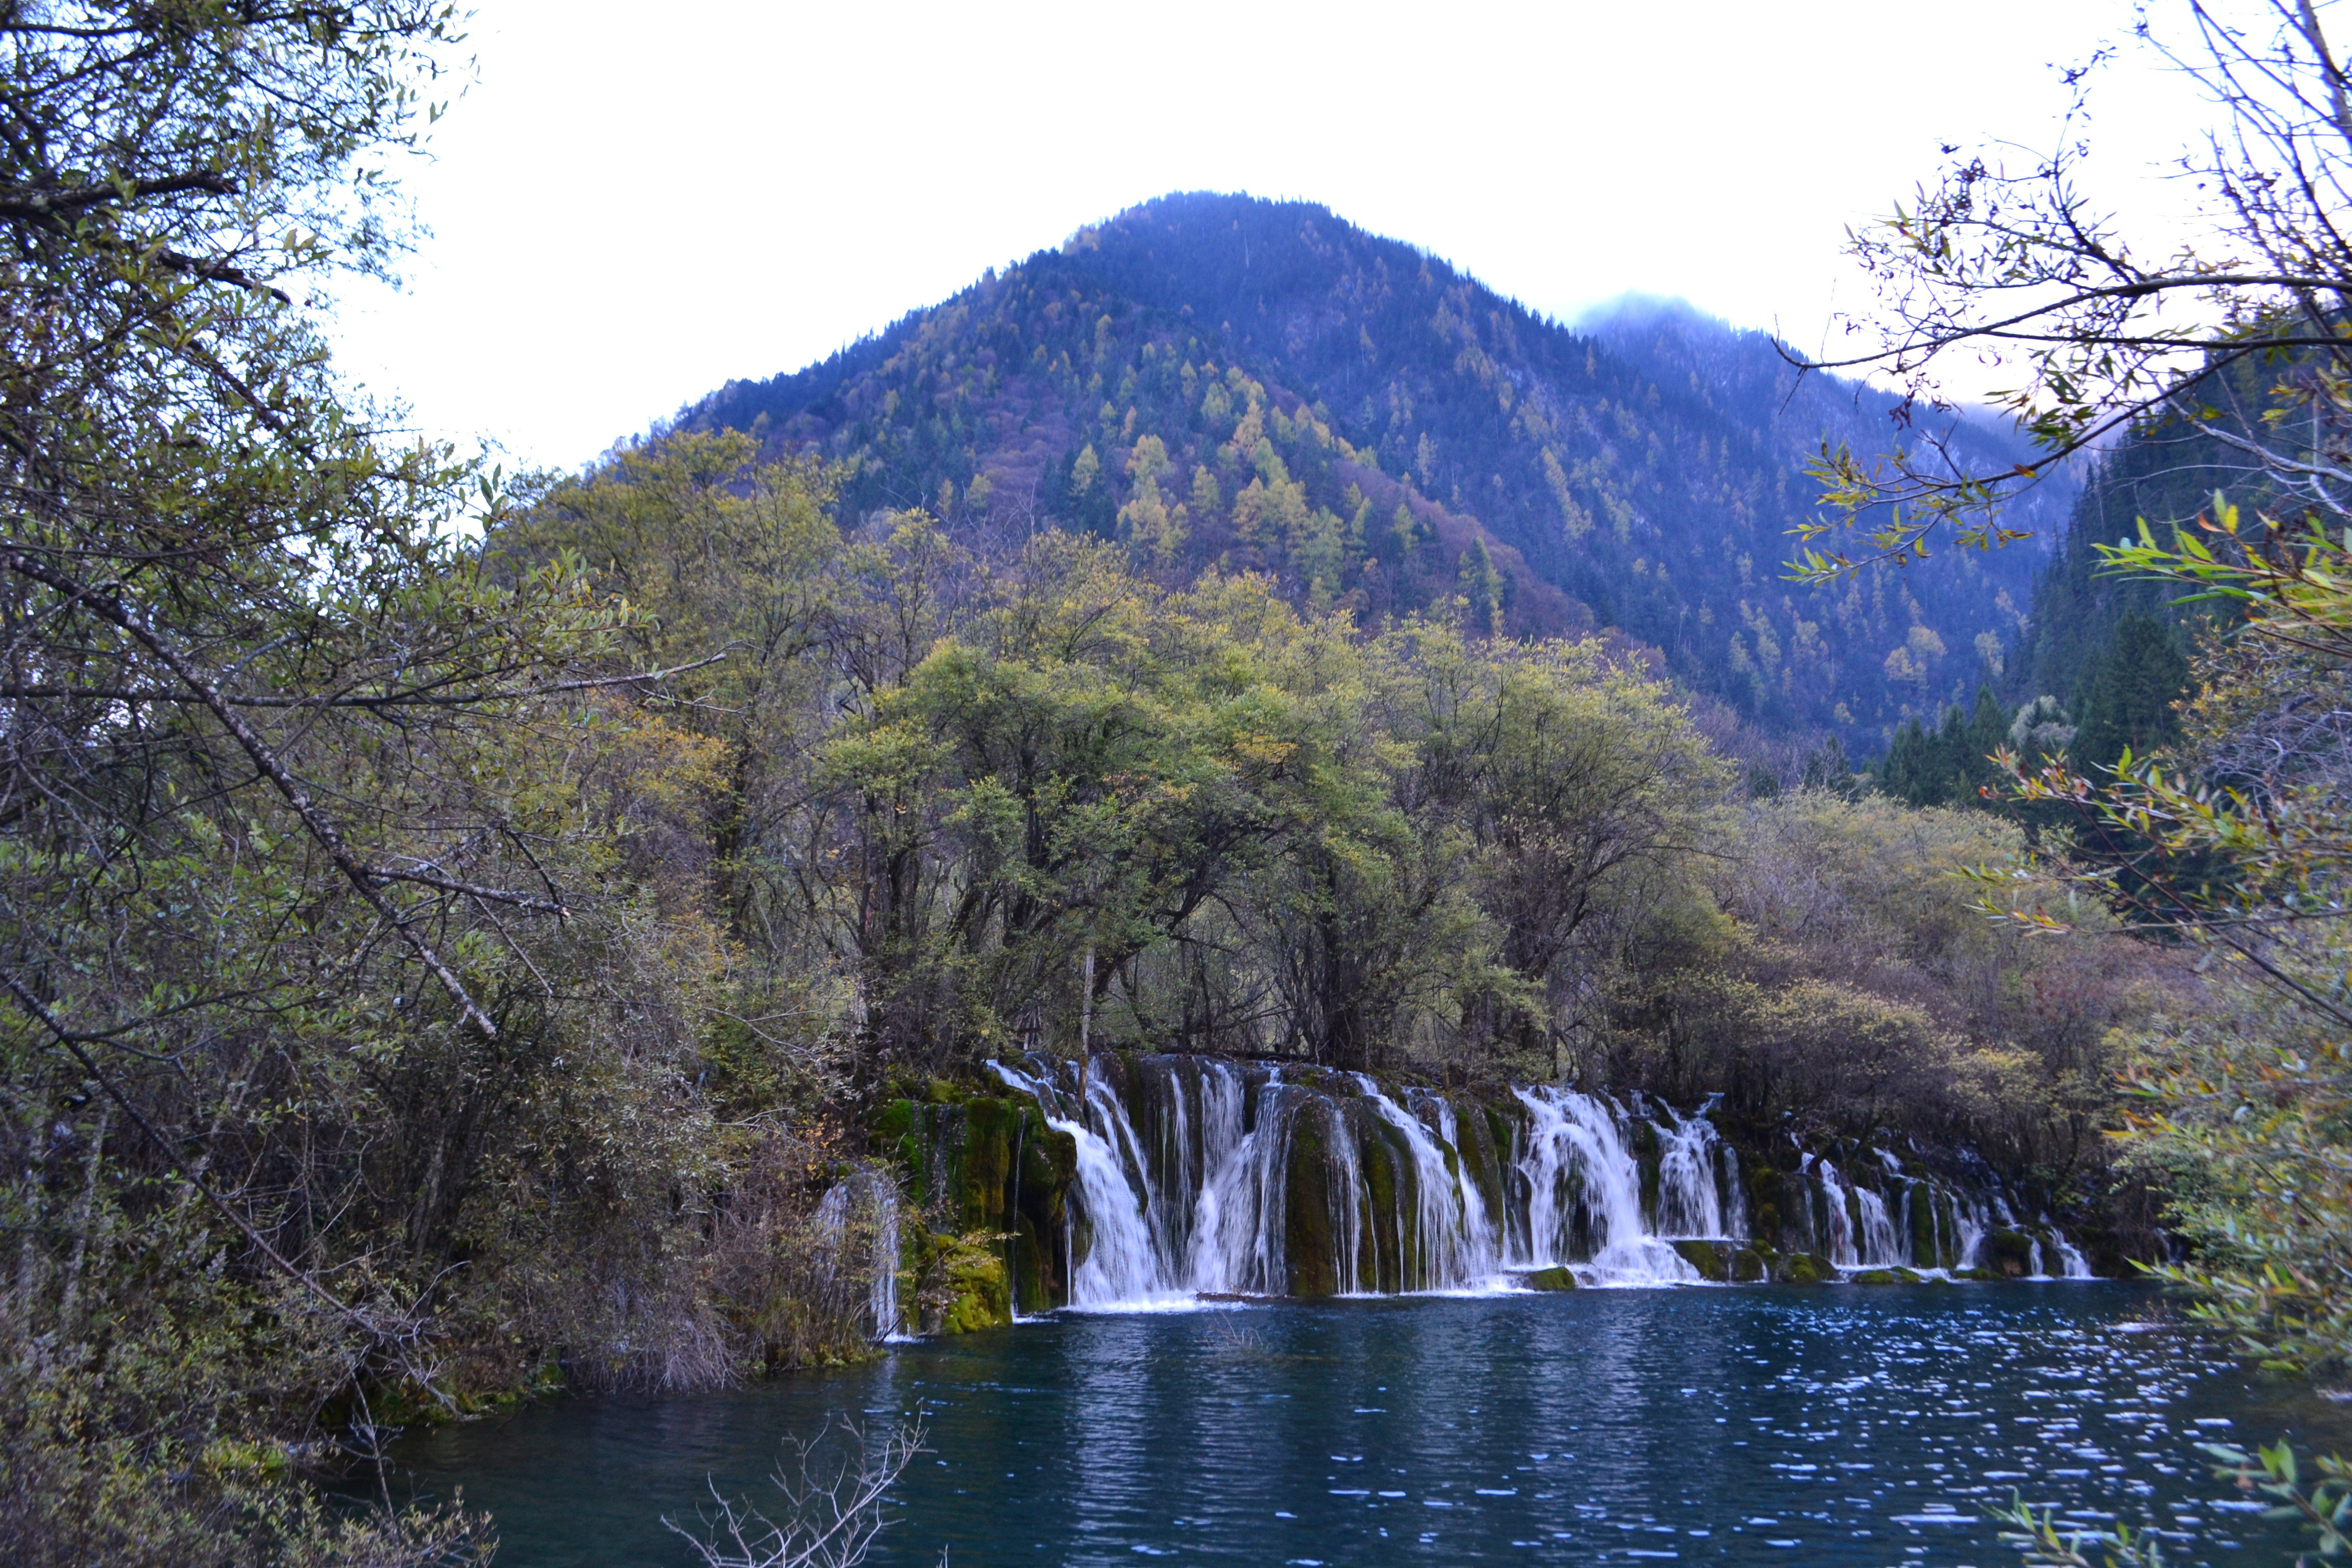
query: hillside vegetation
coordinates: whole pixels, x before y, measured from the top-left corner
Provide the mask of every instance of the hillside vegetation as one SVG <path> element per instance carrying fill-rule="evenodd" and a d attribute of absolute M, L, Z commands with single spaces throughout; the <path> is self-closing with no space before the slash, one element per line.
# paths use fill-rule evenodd
<path fill-rule="evenodd" d="M 1625 307 L 1580 334 L 1539 317 L 1420 250 L 1371 236 L 1313 205 L 1190 194 L 1134 207 L 805 371 L 730 385 L 685 413 L 687 427 L 752 430 L 769 453 L 814 453 L 847 465 L 842 497 L 851 517 L 923 505 L 953 529 L 999 540 L 1055 526 L 1118 542 L 1136 569 L 1173 585 L 1210 571 L 1266 573 L 1301 607 L 1345 606 L 1364 625 L 1462 599 L 1475 630 L 1546 637 L 1612 628 L 1661 652 L 1667 672 L 1769 732 L 1836 732 L 1857 755 L 1874 754 L 1900 721 L 1965 695 L 2021 623 L 2034 564 L 2023 552 L 1961 552 L 1807 595 L 1780 580 L 1792 527 L 1815 513 L 1818 487 L 1803 472 L 1826 434 L 1882 443 L 1895 400 L 1828 377 L 1800 378 L 1769 336 L 1737 332 L 1679 308 Z M 1963 458 L 2021 458 L 2023 446 L 1993 427 L 1953 420 L 1948 440 Z M 2057 523 L 2071 493 L 2062 477 L 2018 507 L 2017 526 Z"/>

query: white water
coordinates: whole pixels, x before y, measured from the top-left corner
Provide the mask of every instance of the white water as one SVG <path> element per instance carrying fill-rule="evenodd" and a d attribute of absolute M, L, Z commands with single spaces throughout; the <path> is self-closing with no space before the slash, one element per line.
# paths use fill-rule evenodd
<path fill-rule="evenodd" d="M 1826 1225 L 1826 1234 L 1816 1234 L 1815 1244 L 1835 1267 L 1843 1270 L 1861 1268 L 1859 1252 L 1854 1242 L 1851 1205 L 1836 1165 L 1809 1153 L 1803 1157 L 1800 1166 L 1822 1189 L 1824 1201 L 1815 1214 Z"/>
<path fill-rule="evenodd" d="M 1502 1236 L 1495 1217 L 1489 1214 L 1485 1192 L 1479 1183 L 1473 1179 L 1466 1163 L 1460 1160 L 1461 1137 L 1459 1121 L 1454 1108 L 1441 1097 L 1425 1097 L 1435 1119 L 1439 1139 L 1447 1149 L 1454 1151 L 1461 1173 L 1459 1187 L 1463 1211 L 1464 1248 L 1473 1261 L 1465 1272 L 1491 1275 L 1502 1253 Z"/>
<path fill-rule="evenodd" d="M 1276 1294 L 1286 1289 L 1286 1269 L 1281 1244 L 1286 1195 L 1286 1160 L 1291 1122 L 1297 1110 L 1298 1091 L 1274 1083 L 1261 1087 L 1256 1126 L 1243 1132 L 1244 1090 L 1239 1074 L 1225 1063 L 1204 1066 L 1203 1097 L 1217 1108 L 1213 1119 L 1204 1119 L 1204 1178 L 1198 1199 L 1187 1270 L 1197 1289 L 1218 1293 Z"/>
<path fill-rule="evenodd" d="M 1161 1135 L 1147 1140 L 1107 1071 L 1090 1071 L 1081 1107 L 1074 1067 L 1035 1074 L 992 1062 L 1005 1084 L 1036 1099 L 1050 1125 L 1071 1135 L 1078 1150 L 1070 1302 L 1078 1308 L 1132 1308 L 1177 1303 L 1199 1294 L 1284 1294 L 1291 1288 L 1287 1236 L 1291 1148 L 1302 1117 L 1314 1118 L 1328 1201 L 1328 1270 L 1343 1293 L 1365 1293 L 1387 1284 L 1414 1292 L 1502 1289 L 1514 1274 L 1564 1264 L 1590 1285 L 1691 1283 L 1700 1277 L 1663 1237 L 1738 1237 L 1745 1226 L 1728 1229 L 1716 1173 L 1725 1152 L 1705 1117 L 1669 1117 L 1656 1128 L 1664 1150 L 1655 1226 L 1643 1213 L 1640 1169 L 1625 1141 L 1633 1118 L 1610 1103 L 1566 1089 L 1520 1090 L 1528 1121 L 1505 1179 L 1505 1213 L 1496 1214 L 1462 1151 L 1459 1116 L 1442 1096 L 1415 1091 L 1414 1114 L 1370 1077 L 1333 1078 L 1322 1089 L 1284 1083 L 1263 1068 L 1249 1116 L 1250 1084 L 1235 1063 L 1199 1060 L 1193 1077 L 1167 1060 L 1142 1059 L 1132 1070 L 1150 1075 L 1129 1096 L 1150 1101 Z M 1380 1140 L 1393 1168 L 1391 1209 L 1379 1215 L 1365 1168 L 1367 1139 Z"/>
<path fill-rule="evenodd" d="M 1858 1249 L 1863 1268 L 1877 1268 L 1906 1264 L 1909 1261 L 1908 1237 L 1898 1237 L 1882 1194 L 1866 1187 L 1856 1187 L 1853 1196 L 1860 1214 Z"/>
<path fill-rule="evenodd" d="M 902 1331 L 898 1294 L 899 1247 L 898 1193 L 894 1183 L 876 1171 L 860 1168 L 825 1192 L 814 1215 L 818 1235 L 830 1252 L 828 1266 L 834 1271 L 856 1265 L 841 1258 L 845 1244 L 855 1239 L 861 1226 L 870 1234 L 870 1253 L 865 1261 L 866 1331 L 876 1339 L 898 1337 Z"/>
<path fill-rule="evenodd" d="M 1153 1198 L 1149 1170 L 1125 1107 L 1097 1073 L 1085 1088 L 1085 1121 L 1058 1113 L 1063 1100 L 1047 1083 L 993 1062 L 990 1064 L 1008 1084 L 1035 1097 L 1050 1126 L 1071 1135 L 1076 1146 L 1077 1194 L 1090 1230 L 1087 1246 L 1073 1248 L 1072 1301 L 1077 1305 L 1115 1302 L 1142 1305 L 1180 1300 L 1185 1293 L 1166 1275 L 1146 1216 Z"/>
<path fill-rule="evenodd" d="M 1660 1236 L 1675 1238 L 1745 1237 L 1745 1225 L 1728 1225 L 1716 1174 L 1717 1154 L 1724 1149 L 1703 1113 L 1679 1117 L 1670 1110 L 1655 1124 L 1661 1150 L 1657 1227 Z"/>
<path fill-rule="evenodd" d="M 1068 1063 L 1028 1072 L 992 1062 L 1005 1084 L 1037 1100 L 1050 1125 L 1071 1135 L 1078 1153 L 1068 1252 L 1073 1307 L 1128 1310 L 1189 1303 L 1201 1294 L 1290 1294 L 1296 1260 L 1289 1240 L 1295 1141 L 1305 1131 L 1319 1145 L 1326 1255 L 1302 1265 L 1321 1269 L 1340 1293 L 1495 1289 L 1532 1270 L 1566 1266 L 1584 1286 L 1691 1285 L 1702 1278 L 1672 1242 L 1747 1240 L 1749 1219 L 1737 1158 L 1703 1111 L 1684 1114 L 1545 1086 L 1515 1090 L 1521 1114 L 1509 1148 L 1495 1152 L 1504 1205 L 1494 1212 L 1454 1107 L 1436 1092 L 1412 1090 L 1409 1109 L 1367 1075 L 1328 1075 L 1314 1086 L 1284 1082 L 1278 1068 L 1216 1060 L 1144 1058 L 1099 1064 L 1084 1078 Z M 1887 1174 L 1853 1182 L 1829 1160 L 1806 1153 L 1800 1173 L 1812 1247 L 1842 1271 L 1902 1267 L 1934 1269 L 1938 1258 L 1913 1259 L 1911 1202 L 1945 1199 L 1958 1226 L 1958 1266 L 1981 1267 L 1986 1236 L 2018 1222 L 1998 1190 L 1982 1196 L 1918 1181 L 1886 1150 L 1871 1150 Z M 2046 1222 L 2035 1228 L 2038 1268 L 2071 1278 L 2090 1276 L 2084 1256 Z M 1656 1140 L 1655 1187 L 1647 1201 L 1632 1142 L 1637 1131 Z M 1385 1163 L 1386 1210 L 1366 1169 L 1371 1157 Z M 1895 1209 L 1872 1181 L 1901 1193 Z M 1947 1226 L 1933 1219 L 1927 1228 L 1940 1245 Z"/>
<path fill-rule="evenodd" d="M 1541 1088 L 1516 1091 L 1529 1115 L 1526 1151 L 1517 1164 L 1530 1193 L 1524 1268 L 1571 1264 L 1581 1283 L 1619 1285 L 1698 1282 L 1699 1272 L 1644 1223 L 1641 1202 L 1639 1168 L 1625 1143 L 1615 1109 L 1582 1093 Z M 1583 1263 L 1575 1263 L 1580 1222 L 1591 1249 Z"/>
<path fill-rule="evenodd" d="M 1354 1075 L 1374 1115 L 1401 1134 L 1412 1163 L 1415 1197 L 1411 1256 L 1399 1260 L 1398 1278 L 1427 1289 L 1460 1289 L 1492 1279 L 1499 1261 L 1494 1249 L 1484 1247 L 1467 1222 L 1475 1184 L 1463 1177 L 1458 1152 L 1450 1142 L 1443 1147 L 1423 1122 L 1391 1099 L 1372 1078 Z"/>

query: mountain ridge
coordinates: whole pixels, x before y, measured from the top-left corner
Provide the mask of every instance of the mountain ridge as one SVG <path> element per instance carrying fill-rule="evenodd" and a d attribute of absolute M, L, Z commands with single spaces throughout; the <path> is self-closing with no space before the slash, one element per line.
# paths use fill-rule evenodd
<path fill-rule="evenodd" d="M 2038 556 L 2013 550 L 1867 573 L 1837 591 L 1806 592 L 1777 580 L 1792 527 L 1811 516 L 1815 490 L 1802 470 L 1824 437 L 1873 451 L 1890 439 L 1891 395 L 1794 369 L 1769 334 L 1738 331 L 1682 305 L 1651 301 L 1562 326 L 1409 243 L 1367 233 L 1314 204 L 1192 192 L 1129 207 L 797 373 L 728 384 L 680 416 L 687 426 L 753 429 L 772 449 L 814 452 L 847 464 L 845 517 L 926 505 L 954 526 L 1018 531 L 1056 524 L 1125 542 L 1140 568 L 1180 580 L 1210 569 L 1266 571 L 1303 603 L 1347 605 L 1367 621 L 1459 601 L 1473 620 L 1514 636 L 1614 629 L 1654 648 L 1675 677 L 1769 732 L 1835 732 L 1870 752 L 1906 719 L 1971 690 L 2020 628 Z M 2022 456 L 2021 438 L 1957 417 L 1952 438 L 1979 458 Z M 2073 494 L 2063 480 L 2037 492 L 2021 524 L 2048 533 Z"/>

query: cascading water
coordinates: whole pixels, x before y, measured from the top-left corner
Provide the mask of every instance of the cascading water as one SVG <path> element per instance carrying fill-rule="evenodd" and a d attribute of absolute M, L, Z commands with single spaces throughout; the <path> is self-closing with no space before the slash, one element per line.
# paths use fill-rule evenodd
<path fill-rule="evenodd" d="M 1215 1102 L 1216 1117 L 1203 1120 L 1204 1177 L 1197 1202 L 1187 1273 L 1202 1291 L 1223 1294 L 1280 1294 L 1289 1289 L 1283 1247 L 1289 1133 L 1302 1092 L 1272 1080 L 1258 1088 L 1255 1123 L 1244 1128 L 1244 1089 L 1240 1076 L 1228 1064 L 1212 1063 L 1203 1082 L 1203 1097 Z"/>
<path fill-rule="evenodd" d="M 1640 1170 L 1625 1143 L 1614 1109 L 1587 1095 L 1545 1088 L 1516 1091 L 1528 1112 L 1528 1149 L 1518 1166 L 1529 1191 L 1526 1254 L 1521 1265 L 1531 1269 L 1568 1263 L 1589 1247 L 1580 1276 L 1591 1283 L 1633 1284 L 1697 1282 L 1701 1274 L 1643 1223 Z"/>
<path fill-rule="evenodd" d="M 1815 1245 L 1836 1268 L 1852 1269 L 1862 1266 L 1854 1240 L 1852 1207 L 1836 1165 L 1809 1153 L 1803 1157 L 1800 1167 L 1820 1189 L 1814 1228 Z"/>
<path fill-rule="evenodd" d="M 1496 1255 L 1471 1228 L 1458 1152 L 1442 1146 L 1423 1121 L 1392 1100 L 1369 1075 L 1354 1075 L 1374 1116 L 1399 1133 L 1411 1159 L 1414 1207 L 1410 1227 L 1400 1222 L 1397 1233 L 1412 1254 L 1399 1258 L 1399 1272 L 1402 1279 L 1418 1281 L 1421 1289 L 1459 1289 L 1487 1280 L 1496 1273 Z"/>
<path fill-rule="evenodd" d="M 1565 1265 L 1586 1284 L 1683 1284 L 1701 1278 L 1667 1238 L 1740 1239 L 1745 1226 L 1727 1224 L 1721 1142 L 1705 1116 L 1666 1116 L 1658 1127 L 1657 1224 L 1644 1215 L 1642 1170 L 1626 1136 L 1640 1118 L 1595 1097 L 1549 1088 L 1519 1091 L 1522 1120 L 1508 1152 L 1466 1130 L 1459 1110 L 1441 1095 L 1416 1089 L 1403 1104 L 1369 1076 L 1325 1074 L 1313 1085 L 1286 1082 L 1269 1066 L 1189 1058 L 1147 1058 L 1094 1064 L 1082 1091 L 1071 1064 L 992 1065 L 1004 1083 L 1036 1100 L 1051 1126 L 1070 1135 L 1077 1150 L 1070 1301 L 1079 1307 L 1139 1306 L 1208 1294 L 1283 1294 L 1305 1288 L 1344 1293 L 1497 1289 L 1515 1274 Z"/>
<path fill-rule="evenodd" d="M 1006 1085 L 1030 1097 L 1076 1148 L 1067 1251 L 1072 1306 L 1129 1308 L 1223 1295 L 1353 1294 L 1496 1289 L 1529 1273 L 1566 1267 L 1584 1285 L 1639 1286 L 1700 1282 L 1687 1243 L 1746 1244 L 1750 1213 L 1738 1160 L 1703 1110 L 1688 1113 L 1549 1087 L 1516 1089 L 1512 1113 L 1420 1089 L 1395 1095 L 1370 1076 L 1314 1072 L 1296 1082 L 1273 1065 L 1179 1057 L 1097 1058 L 1084 1075 L 1071 1063 L 990 1064 Z M 1810 1152 L 1799 1163 L 1799 1204 L 1781 1226 L 1840 1271 L 1982 1267 L 1990 1237 L 2018 1224 L 1994 1180 L 1969 1193 L 1910 1173 L 1886 1150 L 1871 1150 L 1853 1177 Z M 2088 1276 L 2083 1255 L 2044 1220 L 2035 1227 L 2033 1271 Z"/>
<path fill-rule="evenodd" d="M 816 1232 L 828 1254 L 828 1268 L 838 1273 L 850 1273 L 861 1267 L 856 1259 L 843 1256 L 857 1242 L 866 1241 L 868 1253 L 862 1265 L 866 1276 L 866 1329 L 877 1340 L 897 1337 L 902 1331 L 898 1304 L 899 1204 L 897 1185 L 878 1172 L 861 1167 L 825 1191 L 814 1215 Z"/>
<path fill-rule="evenodd" d="M 1463 1210 L 1462 1225 L 1467 1256 L 1484 1263 L 1486 1273 L 1492 1273 L 1494 1262 L 1501 1256 L 1502 1238 L 1494 1215 L 1489 1213 L 1486 1193 L 1465 1166 L 1462 1168 L 1459 1188 Z M 1423 1098 L 1433 1119 L 1439 1138 L 1446 1148 L 1456 1151 L 1457 1166 L 1461 1164 L 1462 1128 L 1456 1110 L 1441 1097 L 1431 1095 Z M 1478 1272 L 1478 1265 L 1474 1263 L 1466 1272 Z"/>
<path fill-rule="evenodd" d="M 1669 1110 L 1656 1124 L 1661 1148 L 1656 1228 L 1661 1236 L 1672 1238 L 1745 1238 L 1745 1224 L 1729 1225 L 1717 1175 L 1717 1155 L 1725 1150 L 1702 1112 L 1685 1117 Z M 1736 1195 L 1738 1183 L 1729 1184 Z"/>
<path fill-rule="evenodd" d="M 1868 1188 L 1858 1186 L 1853 1190 L 1853 1200 L 1858 1212 L 1857 1246 L 1861 1268 L 1880 1268 L 1909 1263 L 1909 1247 L 1898 1236 L 1882 1194 Z"/>
<path fill-rule="evenodd" d="M 1956 1270 L 2002 1272 L 2032 1278 L 2093 1279 L 2087 1258 L 2045 1215 L 2029 1223 L 2022 1219 L 1991 1171 L 1979 1169 L 1966 1188 L 1918 1175 L 1884 1148 L 1866 1151 L 1885 1171 L 1884 1175 L 1850 1174 L 1827 1159 L 1809 1152 L 1800 1160 L 1800 1227 L 1811 1244 L 1843 1272 L 1898 1268 L 1948 1275 Z M 2005 1268 L 1995 1244 L 2005 1236 L 2006 1258 L 2023 1267 Z"/>
<path fill-rule="evenodd" d="M 1161 1267 L 1163 1253 L 1155 1244 L 1147 1215 L 1152 1197 L 1148 1166 L 1123 1103 L 1097 1075 L 1083 1089 L 1083 1107 L 1066 1107 L 1049 1081 L 991 1062 L 1008 1085 L 1035 1097 L 1051 1127 L 1069 1134 L 1076 1143 L 1078 1194 L 1090 1231 L 1087 1246 L 1075 1251 L 1071 1292 L 1073 1304 L 1119 1302 L 1136 1304 L 1176 1299 L 1181 1293 Z M 1083 1119 L 1062 1113 L 1068 1109 L 1081 1109 Z"/>

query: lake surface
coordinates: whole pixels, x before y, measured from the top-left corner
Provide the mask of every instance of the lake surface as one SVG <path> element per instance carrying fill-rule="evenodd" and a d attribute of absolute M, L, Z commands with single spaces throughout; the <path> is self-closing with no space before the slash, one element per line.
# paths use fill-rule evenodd
<path fill-rule="evenodd" d="M 1695 1289 L 1395 1299 L 1129 1315 L 1061 1315 L 1002 1331 L 901 1346 L 881 1363 L 715 1395 L 566 1400 L 410 1439 L 396 1451 L 413 1489 L 494 1512 L 506 1568 L 691 1563 L 660 1516 L 692 1521 L 709 1481 L 768 1507 L 780 1442 L 844 1415 L 880 1426 L 920 1408 L 930 1445 L 897 1489 L 901 1507 L 870 1562 L 908 1565 L 1096 1564 L 1162 1557 L 1261 1564 L 1679 1562 L 1806 1564 L 2014 1564 L 1980 1510 L 2017 1489 L 2084 1522 L 2156 1523 L 2183 1563 L 2284 1563 L 2295 1539 L 2210 1480 L 2195 1442 L 2275 1438 L 2352 1448 L 2352 1429 L 2338 1407 L 2244 1371 L 2166 1323 L 2165 1299 L 2139 1284 L 2056 1282 L 1973 1286 Z"/>

